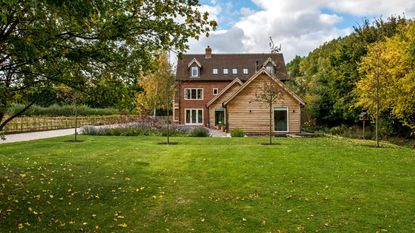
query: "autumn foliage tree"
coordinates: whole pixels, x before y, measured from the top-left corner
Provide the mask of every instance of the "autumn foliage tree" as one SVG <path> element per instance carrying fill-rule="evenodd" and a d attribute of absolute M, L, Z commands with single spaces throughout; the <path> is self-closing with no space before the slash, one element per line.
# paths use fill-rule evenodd
<path fill-rule="evenodd" d="M 361 107 L 367 110 L 370 116 L 374 117 L 375 121 L 376 146 L 379 147 L 379 115 L 388 108 L 388 94 L 390 83 L 388 76 L 382 69 L 387 65 L 387 61 L 383 55 L 382 57 L 382 44 L 379 43 L 372 46 L 369 50 L 367 56 L 363 57 L 359 70 L 364 77 L 356 85 L 355 91 L 358 97 L 356 104 L 356 106 Z"/>
<path fill-rule="evenodd" d="M 374 44 L 369 47 L 368 54 L 361 60 L 359 72 L 364 76 L 356 85 L 355 91 L 358 97 L 357 105 L 366 109 L 378 118 L 379 112 L 386 111 L 390 112 L 390 116 L 401 120 L 403 124 L 411 128 L 415 134 L 415 22 L 410 22 L 401 26 L 398 33 L 394 36 Z"/>
<path fill-rule="evenodd" d="M 136 99 L 138 108 L 137 110 L 143 114 L 150 113 L 152 110 L 154 118 L 156 115 L 156 110 L 160 108 L 166 110 L 167 114 L 166 118 L 167 128 L 167 141 L 168 145 L 170 142 L 169 138 L 170 134 L 169 130 L 170 126 L 170 114 L 172 107 L 172 103 L 173 97 L 175 90 L 175 81 L 171 65 L 168 60 L 168 54 L 164 52 L 158 55 L 156 59 L 155 65 L 156 67 L 154 71 L 142 77 L 139 84 L 143 90 L 142 92 L 138 94 Z"/>
<path fill-rule="evenodd" d="M 171 105 L 167 103 L 167 99 L 171 97 L 174 93 L 172 89 L 174 82 L 173 72 L 170 63 L 169 65 L 168 57 L 167 53 L 160 53 L 155 60 L 155 69 L 151 72 L 147 74 L 140 78 L 139 84 L 143 91 L 138 94 L 136 99 L 138 110 L 141 114 L 148 114 L 152 112 L 154 118 L 156 115 L 156 110 L 159 108 L 167 109 Z"/>

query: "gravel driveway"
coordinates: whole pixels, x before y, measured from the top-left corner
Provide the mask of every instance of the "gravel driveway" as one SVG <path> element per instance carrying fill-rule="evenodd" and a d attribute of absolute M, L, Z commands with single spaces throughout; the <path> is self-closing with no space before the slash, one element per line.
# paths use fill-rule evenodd
<path fill-rule="evenodd" d="M 43 131 L 26 133 L 12 134 L 7 134 L 6 136 L 6 140 L 1 140 L 0 138 L 0 144 L 16 142 L 28 141 L 33 140 L 48 138 L 63 136 L 70 135 L 74 134 L 74 130 L 73 128 L 71 129 L 65 129 L 57 130 Z"/>

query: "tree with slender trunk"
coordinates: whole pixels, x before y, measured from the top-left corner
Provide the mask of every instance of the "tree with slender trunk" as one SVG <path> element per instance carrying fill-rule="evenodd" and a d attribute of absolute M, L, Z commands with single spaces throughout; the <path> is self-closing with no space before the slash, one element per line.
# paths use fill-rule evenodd
<path fill-rule="evenodd" d="M 256 93 L 256 100 L 265 104 L 266 104 L 269 110 L 269 144 L 272 145 L 272 117 L 273 105 L 281 100 L 282 96 L 282 93 L 281 88 L 273 78 L 269 77 L 262 77 L 262 82 Z"/>
<path fill-rule="evenodd" d="M 368 114 L 375 120 L 375 131 L 376 147 L 380 147 L 379 132 L 379 120 L 380 114 L 388 108 L 388 88 L 391 84 L 391 81 L 386 73 L 381 71 L 386 67 L 387 62 L 382 54 L 384 48 L 378 44 L 373 45 L 375 46 L 369 48 L 368 54 L 363 58 L 360 64 L 359 71 L 364 77 L 357 83 L 354 91 L 358 98 L 355 106 L 367 109 Z"/>
<path fill-rule="evenodd" d="M 154 62 L 156 67 L 154 71 L 146 75 L 141 79 L 139 83 L 143 90 L 142 92 L 138 94 L 136 100 L 139 107 L 138 111 L 143 111 L 148 114 L 152 111 L 154 112 L 157 108 L 166 110 L 167 113 L 165 119 L 166 123 L 167 135 L 167 144 L 171 143 L 170 142 L 170 113 L 172 110 L 172 101 L 176 86 L 176 84 L 171 65 L 169 62 L 167 52 L 160 52 L 157 56 Z"/>
<path fill-rule="evenodd" d="M 75 125 L 74 130 L 74 142 L 77 142 L 78 140 L 78 116 L 79 94 L 76 90 L 73 90 L 73 102 L 74 120 Z"/>

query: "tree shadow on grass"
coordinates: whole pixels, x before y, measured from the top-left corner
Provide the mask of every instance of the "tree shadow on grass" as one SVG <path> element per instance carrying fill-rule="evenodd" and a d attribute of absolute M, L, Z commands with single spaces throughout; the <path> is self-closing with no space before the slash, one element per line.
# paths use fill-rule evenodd
<path fill-rule="evenodd" d="M 64 142 L 72 143 L 76 143 L 85 142 L 82 140 L 66 140 Z"/>
<path fill-rule="evenodd" d="M 395 149 L 400 147 L 399 145 L 389 144 L 380 144 L 379 147 L 374 144 L 365 144 L 359 143 L 359 146 L 368 148 L 379 149 L 385 149 L 390 148 L 388 149 L 392 149 L 396 148 Z"/>
<path fill-rule="evenodd" d="M 164 142 L 159 142 L 156 144 L 163 145 L 176 145 L 180 143 L 177 142 L 168 142 L 170 143 Z"/>
<path fill-rule="evenodd" d="M 272 143 L 271 145 L 268 141 L 267 143 L 260 143 L 261 145 L 268 146 L 274 146 L 281 145 L 281 143 L 276 142 L 272 142 Z"/>

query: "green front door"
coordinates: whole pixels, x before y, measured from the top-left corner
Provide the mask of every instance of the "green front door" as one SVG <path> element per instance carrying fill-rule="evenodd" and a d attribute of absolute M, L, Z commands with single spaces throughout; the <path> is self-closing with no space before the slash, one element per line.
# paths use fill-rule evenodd
<path fill-rule="evenodd" d="M 215 110 L 215 126 L 220 125 L 218 124 L 224 125 L 225 123 L 225 113 L 223 109 L 219 109 L 221 110 Z"/>
<path fill-rule="evenodd" d="M 276 107 L 278 108 L 274 108 L 274 123 L 275 131 L 287 132 L 288 130 L 288 109 L 285 107 Z"/>

